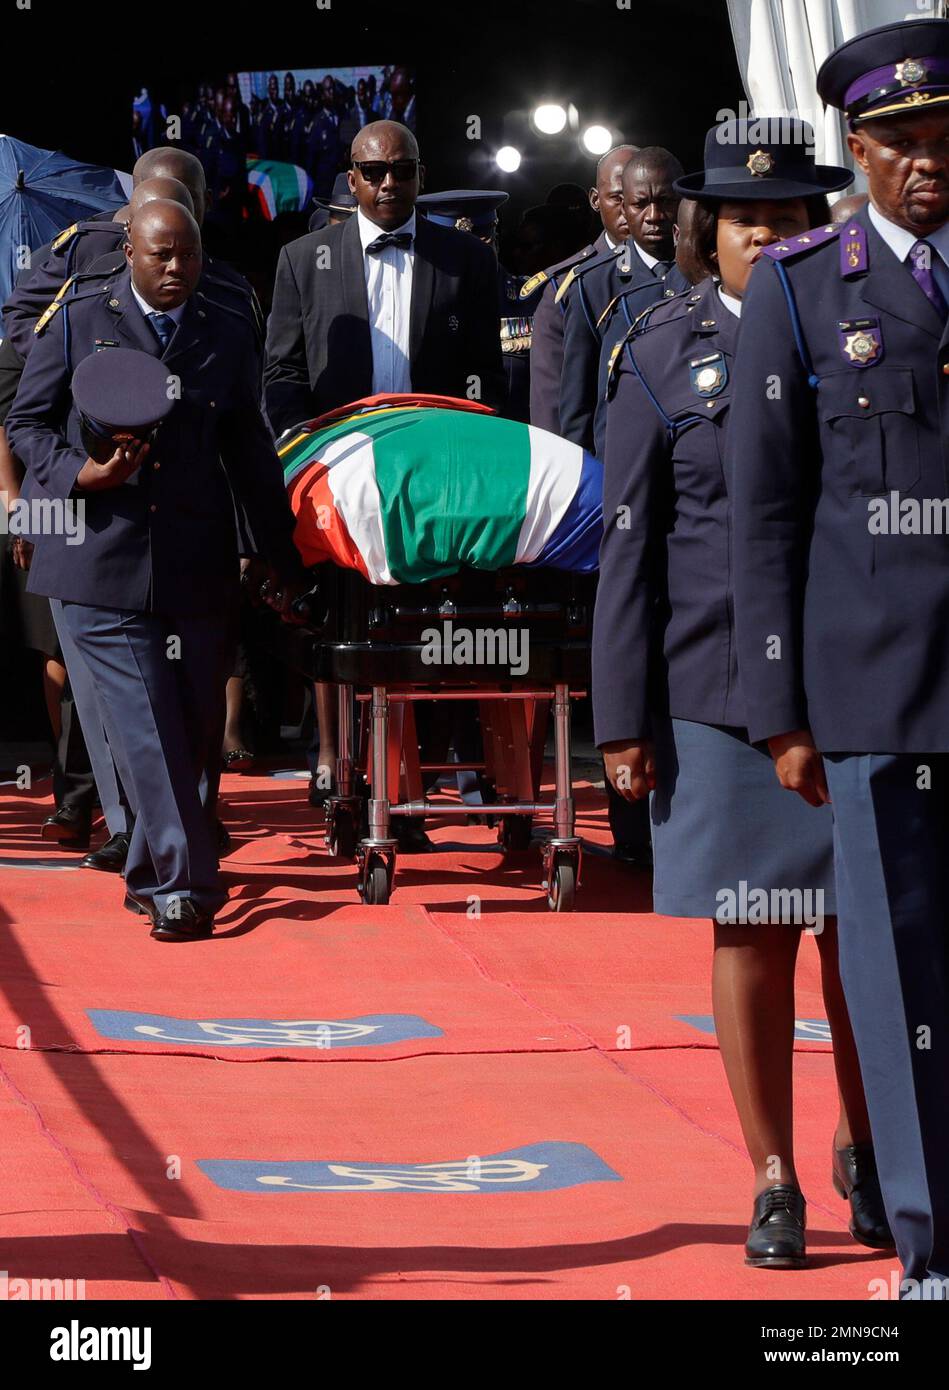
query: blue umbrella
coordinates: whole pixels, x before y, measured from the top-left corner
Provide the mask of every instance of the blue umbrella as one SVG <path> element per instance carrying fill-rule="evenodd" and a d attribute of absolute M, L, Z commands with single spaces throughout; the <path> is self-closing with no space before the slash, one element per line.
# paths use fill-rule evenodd
<path fill-rule="evenodd" d="M 26 263 L 25 252 L 35 250 L 49 241 L 70 224 L 106 210 L 119 208 L 127 202 L 115 170 L 72 160 L 62 153 L 43 150 L 9 136 L 0 135 L 0 304 L 6 301 L 19 272 Z"/>

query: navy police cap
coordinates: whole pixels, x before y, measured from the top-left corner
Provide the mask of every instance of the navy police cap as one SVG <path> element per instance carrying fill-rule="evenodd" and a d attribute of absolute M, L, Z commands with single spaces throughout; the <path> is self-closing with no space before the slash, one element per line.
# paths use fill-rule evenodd
<path fill-rule="evenodd" d="M 143 351 L 109 347 L 86 356 L 77 366 L 72 378 L 73 401 L 85 424 L 94 434 L 106 439 L 119 432 L 127 432 L 141 438 L 170 413 L 175 399 L 169 395 L 169 375 L 167 367 L 160 358 Z"/>
<path fill-rule="evenodd" d="M 706 135 L 704 171 L 683 176 L 674 182 L 674 188 L 681 196 L 728 201 L 761 200 L 779 201 L 812 196 L 842 189 L 852 182 L 854 174 L 845 167 L 816 164 L 814 156 L 814 133 L 809 123 L 787 116 L 764 116 L 743 120 L 729 120 L 711 128 Z"/>
<path fill-rule="evenodd" d="M 477 233 L 490 232 L 497 224 L 497 209 L 509 200 L 508 192 L 496 190 L 455 189 L 443 192 L 423 194 L 417 198 L 416 205 L 430 221 L 439 225 Z"/>
<path fill-rule="evenodd" d="M 844 111 L 850 124 L 879 116 L 910 113 L 949 101 L 949 20 L 929 18 L 888 24 L 857 35 L 831 53 L 822 65 L 817 75 L 817 91 L 825 102 Z"/>

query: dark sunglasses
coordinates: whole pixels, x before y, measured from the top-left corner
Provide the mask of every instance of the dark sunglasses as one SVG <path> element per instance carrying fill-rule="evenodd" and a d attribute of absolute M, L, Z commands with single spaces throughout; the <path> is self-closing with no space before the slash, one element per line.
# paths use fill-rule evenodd
<path fill-rule="evenodd" d="M 397 182 L 409 181 L 414 178 L 418 170 L 419 160 L 414 158 L 405 158 L 389 162 L 381 161 L 353 161 L 353 168 L 358 169 L 364 179 L 369 183 L 374 185 L 382 183 L 389 171 Z"/>

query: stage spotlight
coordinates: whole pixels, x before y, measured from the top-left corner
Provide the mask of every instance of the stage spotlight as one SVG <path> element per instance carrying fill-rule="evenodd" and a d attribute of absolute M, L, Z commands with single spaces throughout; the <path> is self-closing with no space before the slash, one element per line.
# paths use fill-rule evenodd
<path fill-rule="evenodd" d="M 567 122 L 567 113 L 561 105 L 554 103 L 546 103 L 538 106 L 533 113 L 533 123 L 538 131 L 547 135 L 555 135 L 560 133 L 564 128 Z"/>
<path fill-rule="evenodd" d="M 607 152 L 611 148 L 612 137 L 611 133 L 606 127 L 599 125 L 592 125 L 584 130 L 582 137 L 583 146 L 590 154 L 599 156 Z"/>
<path fill-rule="evenodd" d="M 512 146 L 503 146 L 495 153 L 495 162 L 499 169 L 506 173 L 513 173 L 519 168 L 521 161 L 521 152 Z"/>

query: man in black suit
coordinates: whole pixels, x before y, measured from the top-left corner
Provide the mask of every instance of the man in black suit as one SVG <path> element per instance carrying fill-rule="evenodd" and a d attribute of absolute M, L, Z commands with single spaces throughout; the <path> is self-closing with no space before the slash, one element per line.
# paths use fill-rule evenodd
<path fill-rule="evenodd" d="M 416 215 L 415 206 L 424 175 L 414 134 L 404 126 L 386 119 L 365 125 L 353 141 L 349 185 L 358 207 L 347 222 L 318 229 L 281 250 L 268 329 L 264 380 L 267 412 L 275 434 L 349 402 L 378 393 L 422 392 L 475 399 L 503 410 L 506 398 L 497 291 L 497 260 L 491 249 L 463 231 L 437 226 Z M 316 686 L 319 733 L 318 777 L 311 787 L 311 803 L 321 803 L 328 770 L 336 766 L 332 686 Z M 419 823 L 410 821 L 398 828 L 402 847 L 427 848 Z"/>
<path fill-rule="evenodd" d="M 424 173 L 414 135 L 397 122 L 377 121 L 365 126 L 355 138 L 349 182 L 358 210 L 345 224 L 325 227 L 290 244 L 280 252 L 268 331 L 265 382 L 267 412 L 276 433 L 355 399 L 380 392 L 427 392 L 476 399 L 497 407 L 504 404 L 504 380 L 496 286 L 497 264 L 493 252 L 474 237 L 415 218 L 415 205 Z"/>

